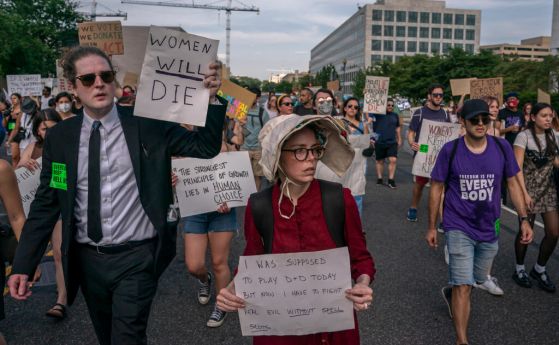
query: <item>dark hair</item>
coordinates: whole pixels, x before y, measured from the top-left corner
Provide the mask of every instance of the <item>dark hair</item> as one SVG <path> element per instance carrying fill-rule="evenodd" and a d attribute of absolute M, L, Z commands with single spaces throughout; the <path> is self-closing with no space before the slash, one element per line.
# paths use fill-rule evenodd
<path fill-rule="evenodd" d="M 342 113 L 345 118 L 346 114 L 346 110 L 345 109 L 350 101 L 356 101 L 359 108 L 357 110 L 355 117 L 357 121 L 361 121 L 361 110 L 359 105 L 359 101 L 357 98 L 353 97 L 350 97 L 343 102 L 343 106 Z"/>
<path fill-rule="evenodd" d="M 43 90 L 47 90 L 49 94 L 51 93 L 52 89 L 50 87 L 46 86 L 44 86 Z"/>
<path fill-rule="evenodd" d="M 546 151 L 546 155 L 552 157 L 556 156 L 558 153 L 558 148 L 556 142 L 554 133 L 553 128 L 545 129 Z M 535 132 L 535 122 L 531 118 L 528 123 L 527 128 L 531 133 L 540 153 L 542 150 L 540 141 L 537 136 Z M 536 103 L 532 108 L 530 115 L 536 116 L 541 111 L 547 108 L 551 109 L 553 112 L 553 108 L 549 104 L 545 103 Z"/>
<path fill-rule="evenodd" d="M 72 95 L 70 93 L 66 92 L 61 92 L 57 94 L 55 98 L 55 101 L 58 103 L 61 98 L 67 98 L 71 103 L 73 100 Z"/>
<path fill-rule="evenodd" d="M 436 83 L 432 84 L 431 84 L 428 89 L 428 94 L 430 95 L 435 90 L 433 89 L 439 88 L 443 90 L 444 93 L 445 88 L 442 84 Z"/>
<path fill-rule="evenodd" d="M 532 103 L 530 102 L 526 102 L 523 107 L 523 114 L 526 114 L 526 110 L 527 106 L 532 106 Z"/>
<path fill-rule="evenodd" d="M 301 92 L 305 91 L 309 92 L 309 93 L 311 96 L 312 98 L 314 95 L 313 91 L 310 88 L 306 87 L 305 87 L 301 89 Z"/>
<path fill-rule="evenodd" d="M 130 86 L 132 85 L 124 85 L 123 87 L 122 85 L 122 89 L 123 91 L 126 87 L 127 88 L 131 89 L 134 93 L 135 91 L 134 87 Z"/>
<path fill-rule="evenodd" d="M 17 93 L 12 93 L 10 97 L 11 98 L 12 96 L 16 96 L 18 99 L 21 106 L 22 97 L 21 94 L 16 92 Z"/>
<path fill-rule="evenodd" d="M 32 128 L 32 132 L 37 140 L 37 144 L 41 147 L 43 143 L 43 140 L 39 134 L 38 131 L 41 124 L 46 121 L 53 121 L 57 123 L 63 121 L 57 111 L 52 109 L 48 108 L 37 113 L 33 119 Z"/>
<path fill-rule="evenodd" d="M 6 99 L 2 99 L 4 98 L 0 99 L 0 103 L 1 103 L 5 104 L 6 108 L 6 110 L 9 110 L 11 107 L 11 103 Z"/>
<path fill-rule="evenodd" d="M 256 94 L 257 98 L 261 97 L 261 90 L 259 88 L 255 87 L 250 87 L 248 90 L 253 93 Z"/>
<path fill-rule="evenodd" d="M 54 98 L 50 98 L 48 102 L 48 107 L 52 107 L 56 105 L 56 100 Z"/>
<path fill-rule="evenodd" d="M 112 63 L 107 55 L 100 49 L 96 47 L 86 46 L 78 46 L 69 50 L 64 56 L 62 65 L 63 67 L 64 77 L 71 82 L 74 87 L 76 84 L 77 71 L 76 70 L 76 62 L 81 59 L 90 56 L 95 55 L 105 59 L 110 67 L 110 70 L 114 70 Z"/>
<path fill-rule="evenodd" d="M 336 97 L 335 99 L 334 95 L 331 90 L 324 88 L 320 88 L 322 89 L 317 90 L 312 99 L 313 99 L 313 103 L 316 107 L 316 97 L 318 93 L 328 93 L 332 99 L 333 104 L 334 108 L 337 104 Z"/>

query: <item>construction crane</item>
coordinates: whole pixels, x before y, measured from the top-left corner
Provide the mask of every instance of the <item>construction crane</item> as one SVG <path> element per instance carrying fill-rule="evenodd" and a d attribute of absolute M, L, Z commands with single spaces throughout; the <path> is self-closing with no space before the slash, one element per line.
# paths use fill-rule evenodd
<path fill-rule="evenodd" d="M 78 13 L 82 14 L 91 18 L 91 21 L 95 21 L 97 17 L 123 17 L 126 21 L 127 17 L 127 13 L 119 10 L 115 11 L 106 6 L 102 4 L 98 4 L 96 0 L 92 0 L 91 3 L 91 9 L 89 12 L 84 10 L 78 10 Z M 97 11 L 98 6 L 106 10 L 108 12 L 101 12 L 101 13 Z M 77 7 L 80 8 L 87 7 L 83 2 Z"/>
<path fill-rule="evenodd" d="M 179 7 L 225 11 L 226 15 L 226 64 L 229 69 L 230 67 L 230 44 L 231 18 L 231 12 L 235 11 L 242 12 L 255 12 L 259 15 L 259 8 L 253 6 L 249 6 L 237 0 L 241 7 L 232 7 L 232 0 L 227 0 L 227 5 L 223 6 L 208 4 L 196 4 L 193 2 L 190 4 L 171 2 L 145 1 L 135 0 L 121 0 L 121 3 L 126 4 L 132 4 L 145 5 L 158 6 Z"/>

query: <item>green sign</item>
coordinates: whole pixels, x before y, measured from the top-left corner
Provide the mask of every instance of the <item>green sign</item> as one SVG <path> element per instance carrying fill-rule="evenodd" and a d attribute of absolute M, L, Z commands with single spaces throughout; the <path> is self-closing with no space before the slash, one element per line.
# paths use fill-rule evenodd
<path fill-rule="evenodd" d="M 67 190 L 67 175 L 66 164 L 53 162 L 52 165 L 51 177 L 50 186 L 52 188 L 64 190 Z"/>
<path fill-rule="evenodd" d="M 500 223 L 501 223 L 499 218 L 495 221 L 494 228 L 496 236 L 499 236 L 500 234 Z"/>
<path fill-rule="evenodd" d="M 427 144 L 424 144 L 420 145 L 420 147 L 419 152 L 423 153 L 427 153 L 428 151 L 428 146 Z"/>

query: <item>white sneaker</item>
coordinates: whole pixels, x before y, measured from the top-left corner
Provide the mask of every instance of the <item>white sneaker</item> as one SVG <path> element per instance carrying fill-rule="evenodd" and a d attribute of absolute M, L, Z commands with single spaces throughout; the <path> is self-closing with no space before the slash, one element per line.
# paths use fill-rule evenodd
<path fill-rule="evenodd" d="M 497 282 L 497 278 L 488 275 L 488 278 L 484 283 L 480 284 L 474 283 L 474 287 L 487 291 L 491 294 L 496 296 L 500 296 L 504 295 L 504 291 L 499 287 Z"/>

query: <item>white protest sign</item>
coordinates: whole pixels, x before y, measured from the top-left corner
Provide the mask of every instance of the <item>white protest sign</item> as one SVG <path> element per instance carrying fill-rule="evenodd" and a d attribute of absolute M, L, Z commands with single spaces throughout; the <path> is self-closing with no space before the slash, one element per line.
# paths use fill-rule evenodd
<path fill-rule="evenodd" d="M 42 157 L 36 160 L 40 167 L 36 169 L 33 172 L 24 167 L 16 169 L 15 173 L 17 182 L 21 197 L 23 207 L 25 215 L 27 216 L 29 212 L 31 204 L 35 197 L 35 195 L 40 183 L 40 176 L 42 165 Z"/>
<path fill-rule="evenodd" d="M 315 177 L 321 179 L 342 184 L 344 188 L 349 188 L 353 196 L 363 195 L 365 194 L 366 180 L 365 174 L 366 166 L 366 158 L 362 154 L 363 149 L 368 148 L 370 141 L 370 135 L 350 135 L 349 140 L 355 152 L 354 158 L 351 165 L 342 177 L 340 177 L 320 161 L 318 162 Z"/>
<path fill-rule="evenodd" d="M 450 123 L 433 121 L 423 119 L 418 143 L 420 147 L 415 157 L 412 170 L 413 175 L 426 177 L 430 178 L 432 170 L 436 162 L 439 153 L 444 144 L 459 137 L 460 131 L 460 125 Z"/>
<path fill-rule="evenodd" d="M 40 74 L 30 74 L 28 75 L 6 75 L 7 79 L 8 93 L 10 94 L 14 93 L 18 93 L 24 96 L 41 96 L 43 87 Z"/>
<path fill-rule="evenodd" d="M 218 41 L 169 29 L 151 26 L 149 35 L 137 93 L 134 115 L 180 123 L 184 123 L 199 126 L 204 126 L 209 102 L 209 90 L 203 86 L 204 74 L 208 72 L 209 64 L 217 59 Z"/>
<path fill-rule="evenodd" d="M 347 246 L 325 251 L 247 256 L 241 256 L 239 260 L 238 272 L 234 279 L 236 295 L 245 300 L 245 308 L 238 311 L 243 336 L 292 335 L 301 335 L 354 329 L 353 304 L 345 296 L 345 290 L 351 288 L 350 261 Z"/>
<path fill-rule="evenodd" d="M 224 152 L 212 159 L 202 159 L 190 158 L 176 159 L 172 161 L 172 169 L 179 179 L 176 190 L 180 211 L 182 217 L 214 211 L 225 201 L 230 208 L 247 205 L 249 195 L 256 192 L 254 177 L 247 150 L 242 152 Z"/>
<path fill-rule="evenodd" d="M 386 77 L 367 76 L 364 91 L 365 110 L 363 111 L 366 113 L 382 114 L 386 114 L 386 107 L 388 95 L 389 84 L 390 78 Z"/>

